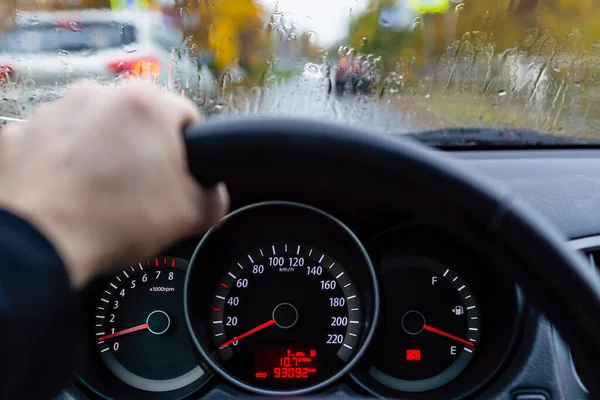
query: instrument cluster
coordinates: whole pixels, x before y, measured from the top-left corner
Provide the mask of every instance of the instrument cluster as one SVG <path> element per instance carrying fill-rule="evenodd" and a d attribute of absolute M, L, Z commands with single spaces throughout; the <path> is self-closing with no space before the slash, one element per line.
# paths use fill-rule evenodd
<path fill-rule="evenodd" d="M 223 383 L 241 392 L 263 395 L 296 395 L 319 392 L 343 381 L 362 394 L 384 397 L 422 398 L 452 398 L 473 393 L 487 383 L 504 363 L 513 346 L 522 312 L 522 301 L 515 284 L 499 276 L 478 257 L 478 252 L 455 243 L 451 236 L 423 224 L 404 225 L 367 237 L 360 236 L 335 217 L 311 206 L 287 202 L 266 202 L 243 207 L 231 213 L 200 240 L 180 244 L 164 254 L 123 267 L 118 273 L 93 285 L 86 294 L 88 337 L 84 364 L 78 375 L 84 390 L 104 398 L 126 398 L 180 399 L 208 391 Z"/>

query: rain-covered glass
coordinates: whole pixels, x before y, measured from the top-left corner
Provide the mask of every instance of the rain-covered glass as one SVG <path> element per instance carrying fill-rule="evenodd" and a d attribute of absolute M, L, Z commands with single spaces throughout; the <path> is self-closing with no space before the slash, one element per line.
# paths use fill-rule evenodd
<path fill-rule="evenodd" d="M 492 128 L 502 130 L 501 136 L 517 142 L 533 131 L 566 141 L 600 139 L 600 23 L 600 0 L 126 0 L 0 0 L 0 116 L 25 119 L 35 104 L 55 98 L 75 79 L 93 79 L 110 85 L 126 79 L 146 79 L 167 90 L 179 92 L 204 109 L 209 118 L 228 118 L 255 115 L 301 116 L 328 119 L 374 131 L 408 134 L 449 128 L 448 135 L 461 133 L 466 128 Z"/>

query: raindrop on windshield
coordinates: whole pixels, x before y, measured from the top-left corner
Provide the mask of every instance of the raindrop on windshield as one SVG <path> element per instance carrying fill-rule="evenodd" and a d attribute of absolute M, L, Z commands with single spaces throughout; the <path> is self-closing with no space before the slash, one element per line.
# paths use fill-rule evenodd
<path fill-rule="evenodd" d="M 388 20 L 384 18 L 381 18 L 380 21 L 380 25 L 383 27 L 389 27 L 391 26 L 391 22 Z"/>
<path fill-rule="evenodd" d="M 81 32 L 81 27 L 79 23 L 75 21 L 70 21 L 68 24 L 70 30 L 74 32 Z"/>
<path fill-rule="evenodd" d="M 319 72 L 320 68 L 320 66 L 316 64 L 312 63 L 307 63 L 304 68 L 306 72 L 314 73 Z"/>
<path fill-rule="evenodd" d="M 417 30 L 421 28 L 422 26 L 422 18 L 420 17 L 415 17 L 412 21 L 412 28 L 413 30 Z"/>

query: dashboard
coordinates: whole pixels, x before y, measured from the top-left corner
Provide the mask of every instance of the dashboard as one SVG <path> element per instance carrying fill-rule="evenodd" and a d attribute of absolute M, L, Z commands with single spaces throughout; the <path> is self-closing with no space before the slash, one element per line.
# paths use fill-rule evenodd
<path fill-rule="evenodd" d="M 370 203 L 368 194 L 358 193 L 350 200 L 308 191 L 300 197 L 266 186 L 262 188 L 230 187 L 233 211 L 207 234 L 187 239 L 160 254 L 123 267 L 115 274 L 97 280 L 82 294 L 86 318 L 85 349 L 75 384 L 60 395 L 67 398 L 130 398 L 169 399 L 281 395 L 369 396 L 413 399 L 514 398 L 522 393 L 559 398 L 586 398 L 586 392 L 574 369 L 576 364 L 554 328 L 530 306 L 516 284 L 486 257 L 486 251 L 439 227 L 436 221 Z M 600 234 L 600 195 L 597 190 L 600 175 L 600 151 L 543 151 L 455 152 L 456 159 L 505 183 L 549 218 L 571 239 Z"/>

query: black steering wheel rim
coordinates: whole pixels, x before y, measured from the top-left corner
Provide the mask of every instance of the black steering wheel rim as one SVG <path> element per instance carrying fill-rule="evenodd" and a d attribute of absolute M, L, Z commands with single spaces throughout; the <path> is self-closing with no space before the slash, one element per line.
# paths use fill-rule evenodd
<path fill-rule="evenodd" d="M 407 193 L 395 187 L 410 187 L 412 197 L 418 197 L 426 208 L 430 198 L 444 205 L 444 215 L 459 224 L 467 220 L 493 243 L 499 258 L 510 253 L 514 262 L 507 262 L 504 269 L 524 291 L 529 300 L 555 324 L 577 357 L 579 372 L 585 377 L 594 375 L 600 355 L 600 287 L 584 258 L 569 248 L 564 237 L 534 210 L 521 203 L 505 188 L 463 167 L 442 153 L 427 148 L 407 138 L 394 138 L 363 132 L 353 128 L 327 122 L 285 118 L 217 120 L 189 126 L 185 132 L 190 172 L 203 184 L 210 185 L 220 181 L 228 183 L 239 181 L 241 174 L 246 179 L 267 179 L 274 168 L 286 172 L 289 177 L 310 176 L 327 181 L 352 177 L 357 188 L 382 188 L 372 182 L 387 182 L 386 199 L 391 203 L 404 201 Z M 584 379 L 591 393 L 600 393 L 600 382 L 595 379 Z"/>

